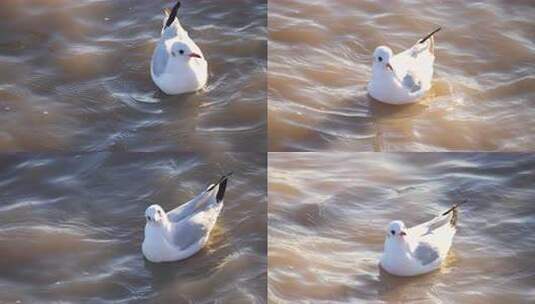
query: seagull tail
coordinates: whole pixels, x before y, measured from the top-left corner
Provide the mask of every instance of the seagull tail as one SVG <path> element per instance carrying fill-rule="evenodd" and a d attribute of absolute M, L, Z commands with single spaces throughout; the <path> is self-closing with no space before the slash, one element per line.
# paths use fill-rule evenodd
<path fill-rule="evenodd" d="M 164 14 L 166 15 L 167 19 L 166 23 L 165 24 L 164 29 L 168 27 L 173 23 L 177 16 L 178 11 L 181 5 L 181 3 L 182 2 L 178 1 L 177 2 L 173 8 L 171 9 L 168 8 L 164 9 Z"/>
<path fill-rule="evenodd" d="M 442 216 L 449 215 L 447 214 L 452 213 L 451 219 L 450 220 L 450 224 L 452 227 L 456 227 L 458 220 L 458 207 L 459 207 L 467 202 L 467 200 L 463 200 L 462 202 L 456 203 L 449 209 L 442 214 Z"/>
<path fill-rule="evenodd" d="M 219 186 L 218 191 L 216 195 L 216 202 L 218 203 L 222 201 L 224 197 L 226 189 L 227 181 L 230 176 L 232 176 L 233 172 L 232 171 L 224 175 L 214 184 L 207 189 L 207 191 L 211 191 L 212 190 L 217 186 Z"/>

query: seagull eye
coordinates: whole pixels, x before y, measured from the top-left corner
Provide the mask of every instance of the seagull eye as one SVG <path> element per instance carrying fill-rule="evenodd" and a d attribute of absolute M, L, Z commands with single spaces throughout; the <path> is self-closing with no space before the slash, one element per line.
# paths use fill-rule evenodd
<path fill-rule="evenodd" d="M 151 217 L 149 216 L 147 216 L 147 220 L 150 221 L 151 221 Z"/>
<path fill-rule="evenodd" d="M 383 59 L 380 55 L 378 58 L 379 63 L 380 62 L 384 61 L 383 60 Z"/>
<path fill-rule="evenodd" d="M 182 56 L 184 54 L 184 50 L 180 50 L 179 52 Z"/>
<path fill-rule="evenodd" d="M 393 230 L 390 231 L 392 235 L 395 235 L 395 231 Z"/>

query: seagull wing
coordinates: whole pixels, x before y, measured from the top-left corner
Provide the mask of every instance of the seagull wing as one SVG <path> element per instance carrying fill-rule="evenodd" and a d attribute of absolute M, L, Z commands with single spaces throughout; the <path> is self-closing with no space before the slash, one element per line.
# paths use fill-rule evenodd
<path fill-rule="evenodd" d="M 204 191 L 189 201 L 170 211 L 166 214 L 171 222 L 177 223 L 198 213 L 208 209 L 212 206 L 216 205 L 223 201 L 223 198 L 226 190 L 227 180 L 231 174 L 223 176 L 217 183 L 211 185 Z"/>
<path fill-rule="evenodd" d="M 434 230 L 445 225 L 449 223 L 450 220 L 449 215 L 439 215 L 429 221 L 423 223 L 413 227 L 409 228 L 409 234 L 410 234 L 415 237 L 421 237 L 425 235 L 433 233 Z"/>
<path fill-rule="evenodd" d="M 416 77 L 418 76 L 412 73 L 413 72 L 408 72 L 403 78 L 402 85 L 403 83 L 403 87 L 410 91 L 412 93 L 419 91 L 422 87 L 422 82 Z"/>
<path fill-rule="evenodd" d="M 423 223 L 419 225 L 409 228 L 409 232 L 411 236 L 417 237 L 421 237 L 432 233 L 436 230 L 445 227 L 449 227 L 455 230 L 457 222 L 458 217 L 458 213 L 457 209 L 462 205 L 469 201 L 464 200 L 462 202 L 456 203 L 450 208 L 434 218 L 429 221 Z"/>
<path fill-rule="evenodd" d="M 207 208 L 197 211 L 195 214 L 188 218 L 184 219 L 177 223 L 171 223 L 172 227 L 172 240 L 173 244 L 183 250 L 196 244 L 202 246 L 206 241 L 218 218 L 223 206 L 222 204 L 212 204 L 207 206 Z"/>
<path fill-rule="evenodd" d="M 432 244 L 424 241 L 418 243 L 414 251 L 414 252 L 413 256 L 424 266 L 434 262 L 440 257 L 440 252 L 438 248 Z"/>
<path fill-rule="evenodd" d="M 166 69 L 168 60 L 169 60 L 169 54 L 167 50 L 163 41 L 160 41 L 157 46 L 154 52 L 152 59 L 152 70 L 154 74 L 154 75 L 158 76 L 164 73 L 165 69 Z"/>
<path fill-rule="evenodd" d="M 203 241 L 203 240 L 208 234 L 210 230 L 208 226 L 202 222 L 198 222 L 192 219 L 188 219 L 183 221 L 179 223 L 173 223 L 173 228 L 171 234 L 171 242 L 181 250 L 185 250 L 193 245 Z"/>
<path fill-rule="evenodd" d="M 414 247 L 413 256 L 421 262 L 423 266 L 433 262 L 447 253 L 451 245 L 452 239 L 456 232 L 457 214 L 457 209 L 460 204 L 457 204 L 432 220 L 409 229 L 409 232 L 412 238 L 416 243 Z"/>
<path fill-rule="evenodd" d="M 412 93 L 416 93 L 422 90 L 424 83 L 430 82 L 433 72 L 434 55 L 431 50 L 432 39 L 424 43 L 418 43 L 409 49 L 393 56 L 391 60 L 391 64 L 399 81 L 405 89 Z"/>

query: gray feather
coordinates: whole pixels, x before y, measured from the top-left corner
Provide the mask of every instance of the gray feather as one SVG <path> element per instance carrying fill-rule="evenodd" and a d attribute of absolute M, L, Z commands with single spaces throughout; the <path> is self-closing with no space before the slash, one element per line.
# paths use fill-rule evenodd
<path fill-rule="evenodd" d="M 415 250 L 415 257 L 419 260 L 422 265 L 426 265 L 431 263 L 438 259 L 439 258 L 439 254 L 437 250 L 427 243 L 425 243 L 421 242 L 421 244 L 420 242 Z"/>
<path fill-rule="evenodd" d="M 215 199 L 213 198 L 212 191 L 204 191 L 191 200 L 172 210 L 167 213 L 167 215 L 170 221 L 176 223 L 199 212 L 206 210 L 212 203 L 215 203 Z"/>
<path fill-rule="evenodd" d="M 207 232 L 206 227 L 200 223 L 185 221 L 185 222 L 177 224 L 173 232 L 173 236 L 172 237 L 174 245 L 178 246 L 179 248 L 183 250 L 189 247 L 197 242 L 205 236 Z"/>
<path fill-rule="evenodd" d="M 221 203 L 223 199 L 225 192 L 228 178 L 234 173 L 231 172 L 226 175 L 222 176 L 219 181 L 212 185 L 206 190 L 202 192 L 191 200 L 172 210 L 167 213 L 169 220 L 176 223 L 199 212 L 206 210 L 214 204 Z"/>
<path fill-rule="evenodd" d="M 407 73 L 403 79 L 403 86 L 408 89 L 411 91 L 409 92 L 416 92 L 420 90 L 421 88 L 421 82 L 416 80 L 412 74 L 411 73 Z"/>
<path fill-rule="evenodd" d="M 168 60 L 169 60 L 169 55 L 166 51 L 164 43 L 160 43 L 156 49 L 153 58 L 153 73 L 157 76 L 163 74 L 166 68 Z"/>

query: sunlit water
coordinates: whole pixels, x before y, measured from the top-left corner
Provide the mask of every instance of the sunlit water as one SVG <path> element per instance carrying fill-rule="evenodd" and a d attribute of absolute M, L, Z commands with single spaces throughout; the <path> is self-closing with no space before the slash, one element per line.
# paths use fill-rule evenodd
<path fill-rule="evenodd" d="M 96 153 L 92 154 L 53 156 L 23 155 L 0 156 L 0 302 L 5 303 L 67 303 L 215 303 L 265 303 L 267 278 L 266 243 L 266 154 L 246 154 L 242 153 L 197 155 L 193 154 L 154 154 Z M 228 184 L 223 209 L 206 248 L 187 260 L 172 263 L 154 264 L 144 259 L 141 252 L 144 224 L 144 210 L 152 203 L 159 203 L 166 211 L 193 197 L 221 175 L 232 170 L 234 174 Z"/>
<path fill-rule="evenodd" d="M 366 153 L 353 154 L 311 153 L 272 153 L 269 160 L 268 297 L 270 303 L 533 303 L 535 299 L 535 267 L 533 260 L 535 253 L 535 191 L 533 187 L 535 179 L 535 159 L 533 155 L 503 154 L 414 153 L 410 154 Z M 458 231 L 447 259 L 441 269 L 429 274 L 412 278 L 399 278 L 380 271 L 378 260 L 382 252 L 386 227 L 391 220 L 401 219 L 409 226 L 428 220 L 461 199 L 467 199 L 468 203 L 460 208 Z"/>
<path fill-rule="evenodd" d="M 163 8 L 172 6 L 176 1 L 110 0 L 99 1 L 47 0 L 9 0 L 0 2 L 0 151 L 103 150 L 171 151 L 266 151 L 266 117 L 267 5 L 265 0 L 220 1 L 216 0 L 183 1 L 179 15 L 184 26 L 203 51 L 209 63 L 209 80 L 206 88 L 197 93 L 174 96 L 164 95 L 153 83 L 150 76 L 150 60 L 162 26 Z"/>
<path fill-rule="evenodd" d="M 322 150 L 355 151 L 415 151 L 476 150 L 526 151 L 535 149 L 534 91 L 535 81 L 534 7 L 531 1 L 416 1 L 276 0 L 270 2 L 268 18 L 269 28 L 269 103 L 268 126 L 270 151 L 313 151 Z M 439 25 L 444 28 L 436 36 L 436 54 L 435 75 L 432 88 L 425 98 L 417 104 L 405 106 L 388 106 L 372 100 L 367 94 L 366 86 L 371 76 L 371 55 L 376 46 L 389 45 L 396 53 L 409 47 Z"/>

